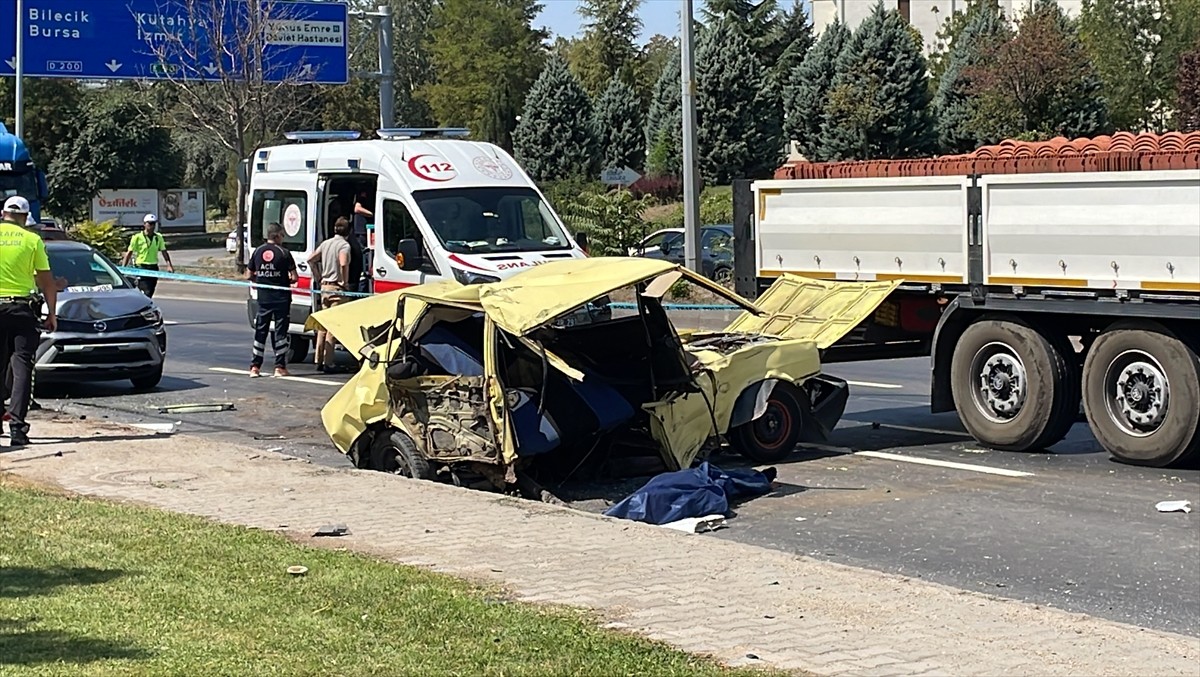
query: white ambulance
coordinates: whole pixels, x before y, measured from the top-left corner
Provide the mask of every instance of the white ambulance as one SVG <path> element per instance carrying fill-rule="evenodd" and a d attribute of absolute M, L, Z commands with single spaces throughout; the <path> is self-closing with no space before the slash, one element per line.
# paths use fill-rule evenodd
<path fill-rule="evenodd" d="M 284 135 L 292 144 L 261 148 L 250 158 L 246 258 L 264 240 L 267 226 L 278 222 L 285 231 L 284 247 L 296 258 L 299 280 L 292 293 L 290 362 L 304 360 L 313 339 L 303 328 L 309 314 L 317 309 L 308 257 L 320 243 L 332 235 L 334 222 L 342 216 L 354 223 L 356 202 L 372 214 L 358 221 L 366 220 L 366 293 L 381 293 L 450 277 L 466 284 L 495 281 L 548 261 L 585 257 L 585 246 L 575 240 L 533 182 L 508 153 L 493 144 L 466 140 L 467 129 L 387 129 L 378 131 L 379 140 L 359 140 L 359 132 L 294 132 Z M 256 292 L 251 288 L 248 308 L 251 319 L 256 313 Z"/>

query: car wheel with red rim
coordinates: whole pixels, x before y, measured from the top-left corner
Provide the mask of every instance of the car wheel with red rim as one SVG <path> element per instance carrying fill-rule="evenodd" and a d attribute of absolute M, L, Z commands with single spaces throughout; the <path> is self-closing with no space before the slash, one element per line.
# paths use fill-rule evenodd
<path fill-rule="evenodd" d="M 760 463 L 775 463 L 783 460 L 794 450 L 799 440 L 803 423 L 799 391 L 793 386 L 784 382 L 775 385 L 766 403 L 766 408 L 762 416 L 735 428 L 731 432 L 731 444 L 743 456 Z"/>

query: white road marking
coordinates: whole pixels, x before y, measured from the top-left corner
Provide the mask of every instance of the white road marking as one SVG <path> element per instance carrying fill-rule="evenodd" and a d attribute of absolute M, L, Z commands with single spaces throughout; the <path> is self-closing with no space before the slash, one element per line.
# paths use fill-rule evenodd
<path fill-rule="evenodd" d="M 874 451 L 855 451 L 846 447 L 818 444 L 802 443 L 802 447 L 811 448 L 846 455 L 862 456 L 887 460 L 955 469 L 1011 477 L 1024 477 L 1033 476 L 1034 473 L 997 468 L 986 466 L 933 459 Z"/>
<path fill-rule="evenodd" d="M 966 432 L 903 425 L 882 423 L 877 424 L 873 422 L 862 421 L 844 418 L 841 420 L 850 423 L 875 426 L 876 425 L 881 428 L 886 428 L 905 431 L 968 438 L 973 437 Z"/>
<path fill-rule="evenodd" d="M 277 377 L 281 380 L 287 380 L 335 387 L 339 387 L 343 385 L 341 382 L 331 381 L 312 378 L 293 376 Z M 248 370 L 242 370 L 230 368 L 218 367 L 210 367 L 210 371 L 225 373 L 243 376 L 249 379 Z M 269 375 L 271 367 L 267 366 L 262 378 L 274 378 Z"/>
<path fill-rule="evenodd" d="M 902 389 L 904 386 L 897 384 L 883 383 L 864 381 L 847 380 L 846 383 L 854 386 L 883 389 Z"/>
<path fill-rule="evenodd" d="M 164 326 L 172 326 L 180 324 L 176 321 L 170 320 L 164 320 L 163 322 Z"/>
<path fill-rule="evenodd" d="M 854 455 L 904 462 L 963 470 L 1010 477 L 1024 477 L 1033 476 L 1033 473 L 985 466 L 932 459 L 874 451 L 854 451 Z"/>

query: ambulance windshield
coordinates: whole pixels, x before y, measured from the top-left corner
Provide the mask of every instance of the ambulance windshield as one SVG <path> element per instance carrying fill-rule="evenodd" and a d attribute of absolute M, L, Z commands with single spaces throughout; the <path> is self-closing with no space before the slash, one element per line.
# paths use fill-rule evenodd
<path fill-rule="evenodd" d="M 412 195 L 432 229 L 446 250 L 453 253 L 476 254 L 518 251 L 522 252 L 569 249 L 571 245 L 561 225 L 538 194 L 530 188 L 482 187 L 417 191 Z"/>

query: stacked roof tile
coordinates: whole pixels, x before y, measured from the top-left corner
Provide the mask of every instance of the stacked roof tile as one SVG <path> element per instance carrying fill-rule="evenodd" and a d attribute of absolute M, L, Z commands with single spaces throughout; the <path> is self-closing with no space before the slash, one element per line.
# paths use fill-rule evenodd
<path fill-rule="evenodd" d="M 1171 132 L 1162 134 L 1118 132 L 1112 135 L 1071 140 L 1061 137 L 1042 142 L 1004 141 L 996 145 L 982 147 L 969 154 L 909 160 L 886 160 L 820 163 L 800 162 L 789 163 L 776 170 L 775 179 L 862 178 L 934 176 L 1109 171 L 1140 171 L 1170 169 L 1200 169 L 1200 132 L 1187 133 Z"/>

